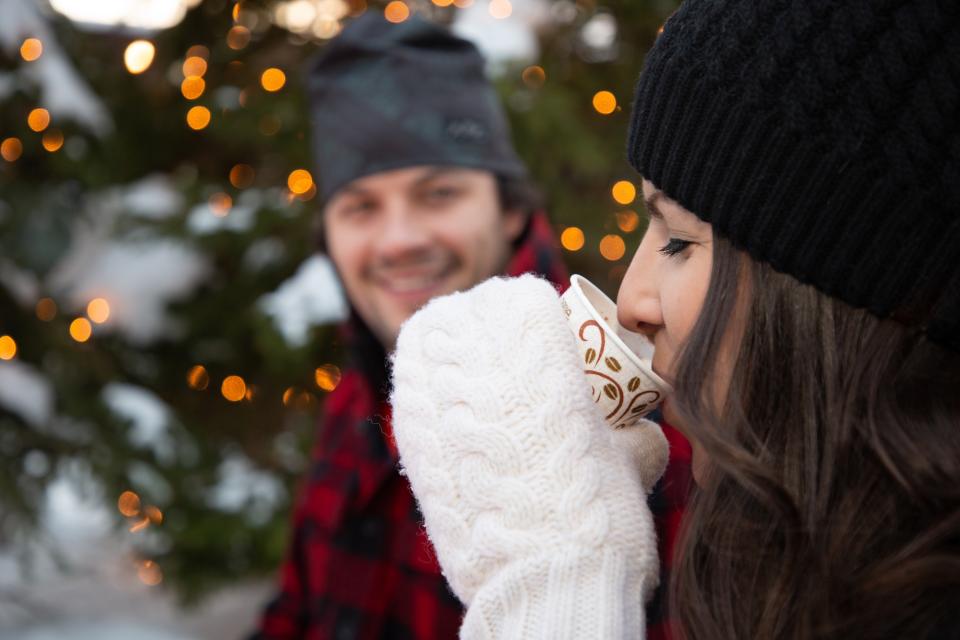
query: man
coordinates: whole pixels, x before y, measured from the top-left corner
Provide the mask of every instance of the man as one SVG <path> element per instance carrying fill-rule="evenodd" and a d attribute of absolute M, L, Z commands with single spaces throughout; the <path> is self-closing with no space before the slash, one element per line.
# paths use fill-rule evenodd
<path fill-rule="evenodd" d="M 327 399 L 310 469 L 296 507 L 291 548 L 281 575 L 281 592 L 264 614 L 258 637 L 336 639 L 408 638 L 418 640 L 456 638 L 463 611 L 442 577 L 406 479 L 399 475 L 387 401 L 388 358 L 403 322 L 432 297 L 470 288 L 493 275 L 535 272 L 564 287 L 567 279 L 549 226 L 528 183 L 525 168 L 511 146 L 507 123 L 493 88 L 484 76 L 483 61 L 473 45 L 415 17 L 395 26 L 371 11 L 353 22 L 323 50 L 308 78 L 316 159 L 323 205 L 322 245 L 336 267 L 351 306 L 351 317 L 344 327 L 351 359 L 338 387 Z"/>

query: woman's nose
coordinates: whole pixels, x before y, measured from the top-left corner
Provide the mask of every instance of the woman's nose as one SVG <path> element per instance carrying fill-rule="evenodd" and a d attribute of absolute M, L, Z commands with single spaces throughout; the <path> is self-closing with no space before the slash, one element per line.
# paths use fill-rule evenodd
<path fill-rule="evenodd" d="M 659 279 L 657 268 L 656 251 L 650 238 L 646 235 L 633 257 L 619 289 L 617 297 L 618 322 L 628 330 L 642 334 L 652 340 L 657 331 L 662 327 L 663 321 L 660 302 Z"/>

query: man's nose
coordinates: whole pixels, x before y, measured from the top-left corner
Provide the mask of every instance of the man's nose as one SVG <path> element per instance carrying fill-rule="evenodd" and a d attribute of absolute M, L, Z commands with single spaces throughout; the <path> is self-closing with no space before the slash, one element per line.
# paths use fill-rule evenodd
<path fill-rule="evenodd" d="M 395 201 L 387 204 L 382 223 L 376 231 L 379 236 L 376 240 L 377 249 L 382 258 L 389 259 L 403 256 L 408 253 L 421 250 L 429 246 L 430 236 L 426 227 L 414 209 L 408 203 L 401 201 Z"/>
<path fill-rule="evenodd" d="M 663 326 L 663 320 L 660 299 L 660 279 L 656 249 L 649 237 L 645 236 L 632 259 L 618 292 L 617 301 L 618 321 L 624 328 L 644 335 L 653 340 L 655 334 Z"/>

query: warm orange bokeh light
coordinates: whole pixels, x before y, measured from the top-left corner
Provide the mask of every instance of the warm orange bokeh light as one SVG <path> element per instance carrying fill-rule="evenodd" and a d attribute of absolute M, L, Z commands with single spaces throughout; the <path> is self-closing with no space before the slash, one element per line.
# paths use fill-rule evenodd
<path fill-rule="evenodd" d="M 561 234 L 560 240 L 563 248 L 569 251 L 578 251 L 584 246 L 585 240 L 584 232 L 579 227 L 567 227 Z"/>
<path fill-rule="evenodd" d="M 238 189 L 243 189 L 252 185 L 255 177 L 255 171 L 250 165 L 244 164 L 238 164 L 231 168 L 229 175 L 229 179 L 232 186 Z"/>
<path fill-rule="evenodd" d="M 163 520 L 163 515 L 160 509 L 153 505 L 148 505 L 143 511 L 144 515 L 152 524 L 157 525 L 161 524 Z"/>
<path fill-rule="evenodd" d="M 454 5 L 458 8 L 466 8 L 471 6 L 474 4 L 474 0 L 454 0 Z"/>
<path fill-rule="evenodd" d="M 58 151 L 64 144 L 64 134 L 58 129 L 49 129 L 42 137 L 42 146 L 49 152 L 53 153 Z"/>
<path fill-rule="evenodd" d="M 617 107 L 617 101 L 614 94 L 608 91 L 598 91 L 593 97 L 592 103 L 595 110 L 599 113 L 604 115 L 608 115 L 614 112 Z"/>
<path fill-rule="evenodd" d="M 224 217 L 228 215 L 233 205 L 232 198 L 227 194 L 223 192 L 217 192 L 210 196 L 208 200 L 208 204 L 213 213 L 218 217 Z"/>
<path fill-rule="evenodd" d="M 543 67 L 536 65 L 526 67 L 521 75 L 521 77 L 525 85 L 531 88 L 538 89 L 544 85 L 546 78 L 546 74 Z"/>
<path fill-rule="evenodd" d="M 491 0 L 488 10 L 491 16 L 496 19 L 505 19 L 512 15 L 513 7 L 509 0 Z"/>
<path fill-rule="evenodd" d="M 20 54 L 24 61 L 31 62 L 37 60 L 43 54 L 43 46 L 41 41 L 36 38 L 28 38 L 23 41 L 20 50 Z"/>
<path fill-rule="evenodd" d="M 181 92 L 184 97 L 189 100 L 193 100 L 198 98 L 205 92 L 205 81 L 199 76 L 188 76 L 181 82 Z"/>
<path fill-rule="evenodd" d="M 208 387 L 209 381 L 209 374 L 203 365 L 196 365 L 187 372 L 187 382 L 189 387 L 195 390 L 204 390 Z"/>
<path fill-rule="evenodd" d="M 291 172 L 288 177 L 287 184 L 291 192 L 297 195 L 301 195 L 309 192 L 314 183 L 311 174 L 307 171 L 303 169 L 298 169 Z"/>
<path fill-rule="evenodd" d="M 606 259 L 610 261 L 616 261 L 622 258 L 626 252 L 625 241 L 618 235 L 611 234 L 604 236 L 601 241 L 599 247 L 601 255 Z"/>
<path fill-rule="evenodd" d="M 95 298 L 88 303 L 87 310 L 87 315 L 92 322 L 99 324 L 105 323 L 110 318 L 110 307 L 108 302 L 103 298 Z"/>
<path fill-rule="evenodd" d="M 337 366 L 330 364 L 325 364 L 315 370 L 315 380 L 318 387 L 325 391 L 333 391 L 340 383 L 342 375 L 340 370 Z"/>
<path fill-rule="evenodd" d="M 0 146 L 0 155 L 5 160 L 9 162 L 15 162 L 22 154 L 23 146 L 20 140 L 14 137 L 4 139 Z"/>
<path fill-rule="evenodd" d="M 186 119 L 189 127 L 195 130 L 201 130 L 209 125 L 211 118 L 211 113 L 206 107 L 200 106 L 194 106 L 187 113 Z"/>
<path fill-rule="evenodd" d="M 86 342 L 92 336 L 92 324 L 85 318 L 77 318 L 71 322 L 69 329 L 70 334 L 73 339 L 78 342 Z"/>
<path fill-rule="evenodd" d="M 611 191 L 613 199 L 618 203 L 622 205 L 628 205 L 634 202 L 636 198 L 637 192 L 635 185 L 629 181 L 625 180 L 621 180 L 614 184 Z"/>
<path fill-rule="evenodd" d="M 235 375 L 231 375 L 224 379 L 221 386 L 221 393 L 226 399 L 232 402 L 238 402 L 244 399 L 246 394 L 246 383 L 242 377 Z"/>
<path fill-rule="evenodd" d="M 197 55 L 193 55 L 186 58 L 182 66 L 182 72 L 184 77 L 190 77 L 192 76 L 201 77 L 206 73 L 208 66 L 207 62 L 205 58 Z"/>
<path fill-rule="evenodd" d="M 208 61 L 210 54 L 209 49 L 203 45 L 193 45 L 187 50 L 185 58 L 198 57 Z"/>
<path fill-rule="evenodd" d="M 280 90 L 286 83 L 286 74 L 280 69 L 271 67 L 265 70 L 261 76 L 261 84 L 264 89 L 269 92 L 275 92 Z"/>
<path fill-rule="evenodd" d="M 119 497 L 117 505 L 120 513 L 126 517 L 133 517 L 139 515 L 141 503 L 139 496 L 132 491 L 124 491 Z"/>
<path fill-rule="evenodd" d="M 48 322 L 54 319 L 57 313 L 57 306 L 54 300 L 48 297 L 38 300 L 35 311 L 38 319 Z"/>
<path fill-rule="evenodd" d="M 384 10 L 384 15 L 386 20 L 392 23 L 401 23 L 408 19 L 410 15 L 410 9 L 405 3 L 400 0 L 394 0 L 387 4 Z"/>
<path fill-rule="evenodd" d="M 46 109 L 40 108 L 34 108 L 28 115 L 27 123 L 30 129 L 36 132 L 40 132 L 46 129 L 50 123 L 50 114 Z"/>
<path fill-rule="evenodd" d="M 154 561 L 148 560 L 142 563 L 138 570 L 138 577 L 146 586 L 155 586 L 161 583 L 163 579 L 162 573 L 158 565 Z"/>
<path fill-rule="evenodd" d="M 234 50 L 240 50 L 247 46 L 251 38 L 251 32 L 247 27 L 240 25 L 235 25 L 228 31 L 227 38 L 227 43 L 230 48 Z"/>
<path fill-rule="evenodd" d="M 17 345 L 14 339 L 8 335 L 0 336 L 0 360 L 10 360 L 15 357 L 17 350 Z"/>
<path fill-rule="evenodd" d="M 453 4 L 453 0 L 432 0 L 433 4 L 440 7 L 445 7 L 449 6 Z"/>
<path fill-rule="evenodd" d="M 628 210 L 626 211 L 618 212 L 616 215 L 617 224 L 620 230 L 626 233 L 634 232 L 638 228 L 640 220 L 638 214 L 634 211 Z"/>
<path fill-rule="evenodd" d="M 144 72 L 150 67 L 154 59 L 156 51 L 155 46 L 150 42 L 146 40 L 135 40 L 128 45 L 124 52 L 124 63 L 129 73 L 136 75 Z"/>

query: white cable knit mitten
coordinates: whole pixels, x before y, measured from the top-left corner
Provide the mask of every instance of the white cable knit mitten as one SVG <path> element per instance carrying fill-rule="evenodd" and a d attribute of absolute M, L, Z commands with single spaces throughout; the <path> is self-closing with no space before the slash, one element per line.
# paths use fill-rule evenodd
<path fill-rule="evenodd" d="M 469 607 L 460 633 L 463 639 L 561 640 L 642 638 L 645 632 L 644 603 L 657 584 L 659 571 L 655 533 L 645 496 L 666 465 L 668 444 L 658 426 L 650 422 L 616 432 L 607 426 L 591 399 L 574 338 L 562 312 L 556 290 L 546 281 L 525 275 L 515 279 L 494 278 L 468 291 L 433 300 L 403 326 L 394 358 L 393 425 L 401 461 L 420 506 L 443 572 L 457 596 Z"/>

